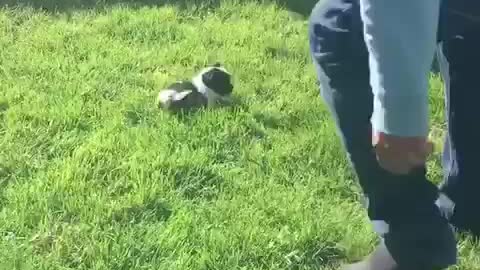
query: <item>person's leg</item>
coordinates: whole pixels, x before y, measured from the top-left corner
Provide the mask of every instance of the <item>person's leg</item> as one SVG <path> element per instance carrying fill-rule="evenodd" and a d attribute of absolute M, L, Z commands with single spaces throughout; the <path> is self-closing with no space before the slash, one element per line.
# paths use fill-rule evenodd
<path fill-rule="evenodd" d="M 368 53 L 364 42 L 358 0 L 322 0 L 312 11 L 309 27 L 309 35 L 312 58 L 316 69 L 322 97 L 328 106 L 337 125 L 338 131 L 364 193 L 368 201 L 368 214 L 376 230 L 384 239 L 386 247 L 399 266 L 395 269 L 426 270 L 434 268 L 444 268 L 456 262 L 456 245 L 453 233 L 445 218 L 441 216 L 435 202 L 438 196 L 438 189 L 426 179 L 424 168 L 405 176 L 393 175 L 379 167 L 371 143 L 371 134 L 370 119 L 373 109 L 373 100 L 369 82 Z M 377 268 L 379 270 L 392 268 Z"/>
<path fill-rule="evenodd" d="M 480 60 L 480 21 L 475 23 L 458 16 L 449 16 L 446 27 L 452 22 L 456 28 L 449 31 L 442 41 L 438 55 L 441 73 L 445 83 L 446 105 L 446 112 L 448 123 L 448 130 L 444 146 L 443 163 L 445 174 L 445 180 L 440 189 L 455 203 L 453 214 L 450 219 L 451 223 L 460 230 L 473 232 L 474 236 L 480 237 L 480 214 L 477 209 L 480 205 L 480 198 L 477 193 L 480 188 L 480 178 L 478 172 L 478 154 L 480 150 L 480 113 L 477 102 L 480 98 L 480 91 L 478 91 L 478 64 Z M 463 23 L 458 21 L 465 20 Z"/>

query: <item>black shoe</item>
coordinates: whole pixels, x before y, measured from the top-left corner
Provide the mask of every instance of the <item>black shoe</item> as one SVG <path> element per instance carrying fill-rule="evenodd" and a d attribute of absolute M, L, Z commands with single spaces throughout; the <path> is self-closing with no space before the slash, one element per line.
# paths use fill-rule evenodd
<path fill-rule="evenodd" d="M 452 215 L 450 219 L 450 223 L 455 227 L 456 231 L 462 233 L 466 233 L 470 235 L 475 239 L 480 240 L 480 214 L 477 213 L 478 210 L 473 210 L 461 205 L 456 205 Z"/>
<path fill-rule="evenodd" d="M 479 206 L 475 203 L 471 203 L 459 202 L 454 204 L 446 195 L 442 193 L 437 201 L 437 205 L 438 205 L 443 215 L 449 220 L 450 224 L 454 227 L 457 232 L 471 234 L 475 239 L 480 239 L 480 214 L 476 214 L 476 209 L 470 209 L 473 207 L 475 208 Z"/>

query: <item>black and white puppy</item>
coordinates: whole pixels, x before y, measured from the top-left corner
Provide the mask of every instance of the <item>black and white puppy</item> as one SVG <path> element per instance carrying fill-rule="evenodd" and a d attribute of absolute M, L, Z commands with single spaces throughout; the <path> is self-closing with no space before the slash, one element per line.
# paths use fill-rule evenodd
<path fill-rule="evenodd" d="M 189 81 L 185 80 L 176 82 L 168 86 L 167 88 L 160 91 L 157 97 L 157 106 L 165 110 L 173 112 L 188 111 L 194 110 L 207 107 L 214 107 L 219 104 L 225 104 L 230 102 L 230 98 L 233 91 L 233 86 L 231 80 L 231 74 L 223 67 L 218 63 L 216 64 L 205 68 Z"/>

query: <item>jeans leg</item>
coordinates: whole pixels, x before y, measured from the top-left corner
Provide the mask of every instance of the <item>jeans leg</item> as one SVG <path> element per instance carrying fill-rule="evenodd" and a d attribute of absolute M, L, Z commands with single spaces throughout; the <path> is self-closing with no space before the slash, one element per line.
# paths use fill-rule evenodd
<path fill-rule="evenodd" d="M 405 176 L 394 175 L 382 169 L 378 164 L 371 143 L 371 131 L 370 120 L 373 109 L 373 99 L 369 81 L 368 53 L 363 38 L 363 29 L 357 0 L 321 0 L 312 12 L 309 27 L 309 34 L 311 53 L 321 90 L 321 95 L 328 107 L 337 126 L 337 130 L 368 202 L 368 214 L 377 232 L 382 236 L 389 251 L 402 269 L 427 269 L 433 267 L 444 268 L 456 262 L 456 245 L 453 233 L 446 220 L 441 215 L 435 202 L 438 197 L 438 189 L 426 179 L 424 168 Z"/>
<path fill-rule="evenodd" d="M 440 189 L 456 204 L 450 222 L 459 229 L 473 232 L 476 236 L 480 236 L 480 215 L 477 210 L 480 205 L 480 197 L 476 194 L 480 188 L 480 180 L 478 174 L 478 154 L 480 150 L 480 113 L 477 102 L 480 98 L 480 91 L 478 91 L 478 64 L 480 60 L 480 24 L 464 28 L 442 41 L 438 56 L 441 72 L 445 83 L 446 105 L 446 112 L 448 124 L 448 130 L 444 145 L 443 164 L 445 175 L 445 180 Z"/>

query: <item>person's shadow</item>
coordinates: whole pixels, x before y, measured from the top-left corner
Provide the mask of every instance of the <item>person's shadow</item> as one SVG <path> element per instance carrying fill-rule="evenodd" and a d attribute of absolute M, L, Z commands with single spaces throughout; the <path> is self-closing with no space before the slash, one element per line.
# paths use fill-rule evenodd
<path fill-rule="evenodd" d="M 81 9 L 103 8 L 118 4 L 123 4 L 133 8 L 148 6 L 152 6 L 175 5 L 184 8 L 193 5 L 211 9 L 217 8 L 221 2 L 220 0 L 67 0 L 0 0 L 0 7 L 10 6 L 8 7 L 28 6 L 48 12 L 66 12 Z M 272 3 L 275 3 L 289 10 L 300 14 L 306 17 L 309 15 L 311 10 L 318 0 L 272 0 Z"/>

